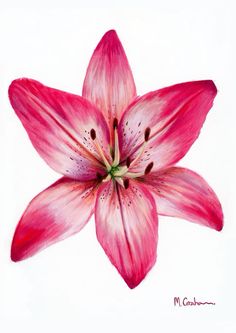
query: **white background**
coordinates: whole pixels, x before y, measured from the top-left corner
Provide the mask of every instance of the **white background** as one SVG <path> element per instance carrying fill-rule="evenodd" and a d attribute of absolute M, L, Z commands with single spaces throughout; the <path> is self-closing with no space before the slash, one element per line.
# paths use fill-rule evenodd
<path fill-rule="evenodd" d="M 0 1 L 0 93 L 1 179 L 0 187 L 1 201 L 0 240 L 0 333 L 77 332 L 89 333 L 148 332 L 217 332 L 231 333 L 236 332 L 235 308 L 236 294 L 235 283 L 236 279 L 235 258 L 236 250 L 235 169 L 235 128 L 236 114 L 235 97 L 236 89 L 235 50 L 236 12 L 233 0 L 165 1 L 120 1 L 112 5 L 103 1 L 38 1 Z M 225 217 L 225 227 L 221 233 L 181 220 L 161 217 L 159 229 L 158 260 L 148 277 L 134 291 L 128 288 L 104 254 L 96 239 L 93 219 L 79 234 L 47 249 L 31 259 L 18 263 L 11 262 L 9 256 L 11 239 L 18 220 L 29 201 L 40 191 L 60 177 L 49 168 L 34 150 L 20 122 L 8 103 L 7 90 L 11 80 L 22 76 L 34 78 L 49 86 L 80 94 L 87 64 L 96 45 L 104 33 L 111 28 L 116 29 L 125 49 L 131 65 L 139 94 L 179 82 L 202 79 L 213 79 L 218 87 L 218 95 L 198 139 L 187 155 L 179 164 L 192 169 L 201 174 L 215 190 L 221 200 Z M 173 306 L 173 296 L 193 298 L 194 296 L 199 300 L 216 302 L 216 306 L 210 306 L 177 308 Z"/>

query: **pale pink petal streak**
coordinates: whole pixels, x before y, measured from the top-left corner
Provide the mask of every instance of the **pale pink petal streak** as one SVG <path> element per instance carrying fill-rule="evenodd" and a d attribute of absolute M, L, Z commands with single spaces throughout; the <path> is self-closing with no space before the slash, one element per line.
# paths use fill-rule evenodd
<path fill-rule="evenodd" d="M 130 181 L 129 189 L 125 189 L 116 183 L 111 181 L 100 188 L 97 196 L 95 210 L 95 216 L 97 237 L 102 247 L 112 263 L 117 269 L 124 279 L 130 288 L 136 287 L 144 278 L 154 264 L 156 259 L 157 237 L 157 229 L 158 223 L 156 209 L 154 200 L 152 196 L 145 186 L 134 181 Z"/>
<path fill-rule="evenodd" d="M 151 131 L 150 137 L 143 155 L 134 168 L 137 171 L 143 171 L 149 162 L 154 162 L 154 166 L 153 170 L 157 170 L 172 165 L 178 161 L 184 156 L 198 136 L 207 114 L 212 106 L 214 98 L 216 94 L 216 87 L 212 81 L 195 81 L 175 85 L 149 93 L 139 98 L 130 105 L 121 120 L 119 128 L 120 145 L 122 158 L 124 161 L 129 155 L 133 160 L 137 155 L 139 150 L 144 140 L 145 129 L 150 127 Z"/>
<path fill-rule="evenodd" d="M 159 172 L 155 172 L 145 177 L 145 183 L 149 185 L 156 201 L 158 214 L 169 216 L 182 218 L 220 231 L 223 226 L 223 215 L 220 203 L 215 193 L 203 178 L 196 173 L 185 168 L 173 167 Z"/>
<path fill-rule="evenodd" d="M 136 89 L 132 73 L 122 45 L 115 31 L 110 29 L 103 37 L 97 46 L 93 54 L 88 67 L 83 86 L 83 96 L 91 101 L 100 108 L 111 126 L 114 118 L 120 119 L 121 114 L 131 101 L 136 95 Z"/>
<path fill-rule="evenodd" d="M 96 183 L 91 181 L 82 183 L 68 178 L 61 178 L 61 179 L 43 191 L 32 200 L 26 209 L 17 226 L 12 243 L 11 254 L 12 261 L 17 261 L 25 259 L 33 255 L 56 242 L 64 239 L 80 231 L 88 221 L 93 212 L 94 208 L 96 193 Z"/>
<path fill-rule="evenodd" d="M 34 80 L 28 79 L 19 79 L 12 82 L 9 89 L 9 96 L 11 103 L 27 132 L 35 148 L 44 160 L 56 171 L 64 175 L 81 180 L 88 180 L 96 178 L 96 172 L 103 173 L 100 161 L 101 159 L 94 146 L 94 143 L 90 137 L 90 131 L 92 128 L 96 131 L 98 140 L 103 148 L 104 153 L 108 159 L 110 155 L 109 148 L 109 131 L 105 119 L 98 109 L 85 99 L 75 95 L 47 87 Z"/>

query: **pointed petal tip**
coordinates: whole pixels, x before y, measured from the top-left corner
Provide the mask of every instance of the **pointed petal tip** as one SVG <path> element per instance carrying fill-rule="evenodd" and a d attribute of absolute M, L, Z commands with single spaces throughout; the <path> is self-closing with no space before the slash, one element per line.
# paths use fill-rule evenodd
<path fill-rule="evenodd" d="M 199 81 L 205 89 L 212 93 L 212 94 L 214 97 L 217 93 L 217 88 L 213 80 L 201 80 L 203 81 Z"/>
<path fill-rule="evenodd" d="M 18 83 L 18 82 L 22 80 L 23 79 L 16 79 L 12 81 L 9 86 L 8 91 L 8 95 L 10 99 L 12 93 L 14 89 Z"/>
<path fill-rule="evenodd" d="M 106 32 L 101 39 L 96 48 L 95 51 L 100 52 L 103 54 L 120 53 L 124 53 L 123 47 L 117 34 L 115 30 L 110 30 Z"/>
<path fill-rule="evenodd" d="M 219 222 L 216 226 L 215 230 L 219 232 L 221 232 L 223 228 L 224 225 L 223 216 L 222 216 Z"/>
<path fill-rule="evenodd" d="M 224 226 L 224 216 L 223 212 L 222 207 L 219 200 L 217 198 L 218 202 L 218 206 L 216 210 L 215 211 L 215 217 L 213 225 L 211 226 L 210 227 L 216 230 L 216 231 L 221 232 Z"/>
<path fill-rule="evenodd" d="M 12 262 L 16 262 L 15 263 L 26 259 L 32 256 L 32 255 L 27 249 L 25 246 L 19 243 L 18 234 L 18 228 L 16 228 L 14 235 L 12 240 L 10 257 Z"/>
<path fill-rule="evenodd" d="M 11 83 L 10 82 L 9 89 L 19 84 L 19 83 L 23 83 L 31 80 L 28 78 L 23 77 L 21 78 L 14 79 Z"/>
<path fill-rule="evenodd" d="M 117 33 L 115 29 L 111 29 L 109 30 L 103 35 L 102 39 L 107 38 L 118 38 L 118 37 Z"/>
<path fill-rule="evenodd" d="M 143 280 L 145 280 L 146 277 L 155 264 L 157 259 L 157 252 L 153 259 L 146 271 L 146 272 L 138 277 L 134 278 L 127 278 L 127 276 L 122 276 L 125 282 L 130 289 L 134 289 L 140 285 Z"/>
<path fill-rule="evenodd" d="M 17 255 L 16 257 L 16 255 L 11 253 L 11 256 L 10 257 L 12 262 L 16 262 L 14 263 L 21 261 L 20 257 L 19 259 Z"/>
<path fill-rule="evenodd" d="M 141 282 L 140 280 L 137 284 L 137 282 L 125 280 L 126 283 L 128 287 L 132 290 L 136 288 Z"/>
<path fill-rule="evenodd" d="M 221 225 L 215 229 L 216 231 L 221 232 L 223 228 L 223 224 Z"/>
<path fill-rule="evenodd" d="M 33 83 L 31 82 L 36 82 L 35 80 L 23 77 L 22 78 L 18 78 L 13 80 L 10 84 L 8 90 L 8 95 L 10 100 L 12 96 L 12 95 L 17 89 L 18 88 L 26 86 L 28 84 Z M 38 83 L 39 85 L 39 82 Z"/>
<path fill-rule="evenodd" d="M 14 244 L 14 240 L 11 247 L 11 252 L 10 257 L 12 262 L 18 262 L 24 259 L 26 259 L 22 256 L 21 256 L 15 248 Z"/>

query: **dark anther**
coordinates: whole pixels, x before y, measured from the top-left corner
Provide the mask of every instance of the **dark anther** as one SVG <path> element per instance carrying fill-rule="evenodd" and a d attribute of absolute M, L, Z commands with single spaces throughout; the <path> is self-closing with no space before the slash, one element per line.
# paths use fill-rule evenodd
<path fill-rule="evenodd" d="M 97 179 L 101 180 L 100 179 L 104 177 L 98 172 L 96 174 Z"/>
<path fill-rule="evenodd" d="M 90 135 L 93 141 L 94 140 L 96 139 L 96 132 L 93 128 L 92 130 L 91 128 Z"/>
<path fill-rule="evenodd" d="M 144 136 L 146 143 L 149 139 L 149 138 L 151 130 L 148 126 L 145 130 L 145 132 Z"/>
<path fill-rule="evenodd" d="M 128 169 L 130 167 L 131 161 L 130 157 L 127 157 L 126 161 L 126 165 Z"/>
<path fill-rule="evenodd" d="M 127 178 L 125 179 L 124 180 L 124 185 L 125 189 L 128 189 L 129 185 L 129 179 Z"/>
<path fill-rule="evenodd" d="M 153 167 L 154 163 L 152 162 L 148 164 L 146 168 L 144 174 L 145 172 L 145 175 L 149 174 Z"/>
<path fill-rule="evenodd" d="M 114 118 L 113 123 L 113 129 L 116 129 L 118 126 L 118 119 L 116 118 Z"/>

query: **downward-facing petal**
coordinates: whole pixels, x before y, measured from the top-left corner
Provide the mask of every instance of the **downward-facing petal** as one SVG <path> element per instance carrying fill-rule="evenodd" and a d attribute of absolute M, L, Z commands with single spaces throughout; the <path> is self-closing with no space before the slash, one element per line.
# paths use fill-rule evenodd
<path fill-rule="evenodd" d="M 152 196 L 145 186 L 134 181 L 130 181 L 129 189 L 125 189 L 115 182 L 110 181 L 109 183 L 105 184 L 99 189 L 96 201 L 95 212 L 95 216 L 97 237 L 106 254 L 122 276 L 130 288 L 136 287 L 144 278 L 154 264 L 156 259 L 157 237 L 157 223 L 158 225 L 155 203 Z"/>
<path fill-rule="evenodd" d="M 214 98 L 216 94 L 216 87 L 212 81 L 196 81 L 179 84 L 149 93 L 139 98 L 128 107 L 121 120 L 119 128 L 120 146 L 122 159 L 125 160 L 128 156 L 132 159 L 136 157 L 144 140 L 145 129 L 150 128 L 150 138 L 145 148 L 142 158 L 138 161 L 134 167 L 138 171 L 144 170 L 148 163 L 154 161 L 154 166 L 153 170 L 157 170 L 172 165 L 178 161 L 184 156 L 198 136 L 207 114 L 212 106 Z"/>
<path fill-rule="evenodd" d="M 68 237 L 80 231 L 87 222 L 92 214 L 94 209 L 96 189 L 94 181 L 80 183 L 74 180 L 67 178 L 61 178 L 61 179 L 36 196 L 30 203 L 24 213 L 16 229 L 12 243 L 11 254 L 12 261 L 19 261 L 28 258 L 52 244 Z"/>
<path fill-rule="evenodd" d="M 47 87 L 34 80 L 28 79 L 19 79 L 12 82 L 9 89 L 9 97 L 12 105 L 16 113 L 20 119 L 37 151 L 54 170 L 64 175 L 81 180 L 90 180 L 95 178 L 98 171 L 102 174 L 103 172 L 100 161 L 100 157 L 90 137 L 90 131 L 92 128 L 96 131 L 98 139 L 108 159 L 110 155 L 109 150 L 109 131 L 105 119 L 98 109 L 82 97 Z"/>
<path fill-rule="evenodd" d="M 83 96 L 91 101 L 101 109 L 111 127 L 114 118 L 120 119 L 121 114 L 127 106 L 136 95 L 136 90 L 132 73 L 122 45 L 115 31 L 110 29 L 103 37 L 97 46 L 93 54 L 88 67 L 83 86 Z"/>
<path fill-rule="evenodd" d="M 196 223 L 201 224 L 219 231 L 223 228 L 223 215 L 220 203 L 215 193 L 202 177 L 190 170 L 184 168 L 172 167 L 160 172 L 153 173 L 145 177 L 145 183 L 149 185 L 156 201 L 158 214 L 182 218 Z"/>

